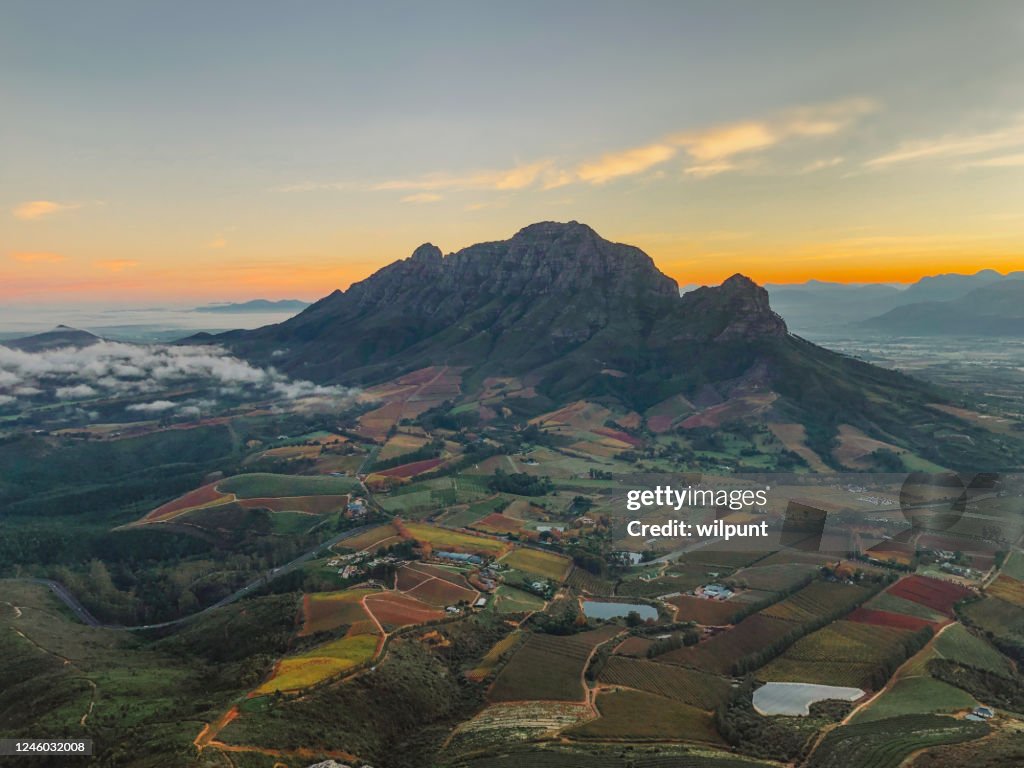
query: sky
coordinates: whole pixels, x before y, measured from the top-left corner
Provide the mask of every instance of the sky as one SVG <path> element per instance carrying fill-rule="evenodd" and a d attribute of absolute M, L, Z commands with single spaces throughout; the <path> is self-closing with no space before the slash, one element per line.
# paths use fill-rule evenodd
<path fill-rule="evenodd" d="M 611 240 L 638 245 L 680 284 L 714 284 L 739 271 L 764 284 L 808 280 L 907 282 L 931 273 L 1024 269 L 1024 5 L 1015 0 L 863 2 L 518 2 L 193 2 L 8 0 L 0 5 L 0 300 L 12 305 L 51 301 L 119 304 L 319 297 L 357 281 L 429 241 L 448 253 L 480 241 L 504 239 L 535 220 L 583 221 Z"/>

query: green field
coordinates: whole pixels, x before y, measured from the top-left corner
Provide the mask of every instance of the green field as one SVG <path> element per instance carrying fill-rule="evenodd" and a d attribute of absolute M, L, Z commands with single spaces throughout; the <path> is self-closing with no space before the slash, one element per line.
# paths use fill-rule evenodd
<path fill-rule="evenodd" d="M 937 745 L 956 743 L 980 738 L 989 732 L 989 726 L 982 722 L 972 722 L 934 715 L 908 715 L 881 721 L 849 725 L 831 731 L 820 744 L 808 764 L 809 768 L 897 768 L 907 756 L 918 750 Z"/>
<path fill-rule="evenodd" d="M 357 479 L 346 477 L 286 475 L 263 473 L 253 473 L 234 476 L 218 483 L 218 490 L 227 493 L 233 493 L 240 498 L 246 499 L 254 498 L 325 495 L 340 495 L 359 491 L 361 487 Z"/>
<path fill-rule="evenodd" d="M 606 661 L 598 677 L 599 682 L 610 685 L 619 685 L 674 699 L 684 703 L 706 709 L 715 708 L 729 697 L 730 685 L 723 678 L 698 671 L 655 662 L 611 655 Z"/>
<path fill-rule="evenodd" d="M 546 578 L 558 582 L 562 581 L 565 577 L 571 564 L 570 559 L 560 554 L 528 548 L 521 547 L 514 550 L 501 559 L 501 563 L 515 569 Z"/>
<path fill-rule="evenodd" d="M 935 642 L 935 647 L 939 655 L 964 665 L 986 670 L 1005 677 L 1012 676 L 1012 666 L 1008 659 L 1001 654 L 987 641 L 973 634 L 961 624 L 954 624 L 940 634 Z"/>
<path fill-rule="evenodd" d="M 950 713 L 959 710 L 972 708 L 978 704 L 973 697 L 958 688 L 925 676 L 900 679 L 869 706 L 858 713 L 852 722 L 857 723 L 872 722 L 905 715 L 943 713 Z"/>

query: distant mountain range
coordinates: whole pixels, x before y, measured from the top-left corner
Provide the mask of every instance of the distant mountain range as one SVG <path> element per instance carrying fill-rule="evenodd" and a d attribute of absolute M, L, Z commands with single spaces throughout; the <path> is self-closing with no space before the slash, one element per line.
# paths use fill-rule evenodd
<path fill-rule="evenodd" d="M 88 347 L 103 340 L 99 337 L 89 332 L 62 325 L 58 325 L 54 330 L 2 342 L 3 346 L 25 352 L 35 353 L 55 349 L 69 347 L 79 348 Z"/>
<path fill-rule="evenodd" d="M 257 364 L 272 365 L 295 377 L 326 383 L 375 385 L 430 366 L 460 367 L 462 399 L 503 377 L 512 377 L 533 393 L 529 399 L 509 396 L 505 407 L 530 415 L 577 400 L 597 401 L 677 424 L 697 412 L 710 426 L 730 419 L 802 425 L 807 444 L 821 456 L 831 456 L 839 425 L 848 425 L 890 445 L 909 448 L 945 466 L 997 466 L 991 440 L 962 439 L 971 428 L 929 405 L 945 400 L 942 394 L 915 379 L 825 350 L 789 333 L 785 321 L 770 308 L 768 291 L 739 274 L 717 287 L 701 287 L 680 296 L 676 282 L 659 271 L 647 255 L 633 246 L 608 242 L 584 224 L 544 222 L 526 227 L 509 240 L 477 244 L 446 256 L 430 243 L 344 291 L 336 291 L 285 322 L 250 331 L 195 335 L 192 343 L 216 341 Z"/>
<path fill-rule="evenodd" d="M 774 307 L 793 329 L 808 332 L 826 330 L 863 330 L 909 335 L 1020 335 L 1009 303 L 1002 303 L 998 312 L 983 312 L 984 320 L 978 320 L 963 304 L 956 308 L 944 307 L 946 311 L 957 311 L 937 325 L 930 325 L 926 319 L 942 312 L 935 304 L 963 300 L 974 291 L 1004 284 L 1014 284 L 1024 280 L 1024 270 L 1003 275 L 990 268 L 971 275 L 947 274 L 926 277 L 903 289 L 885 284 L 851 285 L 812 280 L 800 285 L 767 285 Z M 1003 295 L 1012 296 L 1018 288 L 1011 287 Z"/>
<path fill-rule="evenodd" d="M 257 299 L 239 303 L 220 303 L 197 307 L 192 311 L 215 313 L 246 313 L 269 312 L 298 312 L 308 307 L 311 303 L 299 300 L 276 300 Z"/>
<path fill-rule="evenodd" d="M 916 336 L 939 335 L 993 336 L 1024 336 L 1024 279 L 1006 279 L 971 290 L 959 297 L 943 301 L 927 301 L 899 306 L 881 315 L 862 322 L 860 326 L 891 334 Z"/>

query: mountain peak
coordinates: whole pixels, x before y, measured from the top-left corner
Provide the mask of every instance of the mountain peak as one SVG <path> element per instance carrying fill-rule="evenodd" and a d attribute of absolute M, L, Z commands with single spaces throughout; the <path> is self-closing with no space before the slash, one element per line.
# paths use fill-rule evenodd
<path fill-rule="evenodd" d="M 414 251 L 408 260 L 419 263 L 441 263 L 443 256 L 440 248 L 428 242 L 421 245 Z"/>

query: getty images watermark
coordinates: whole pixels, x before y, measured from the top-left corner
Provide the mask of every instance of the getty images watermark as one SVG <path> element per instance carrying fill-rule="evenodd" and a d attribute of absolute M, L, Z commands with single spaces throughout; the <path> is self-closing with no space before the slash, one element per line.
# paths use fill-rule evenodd
<path fill-rule="evenodd" d="M 972 555 L 981 561 L 1015 544 L 1024 532 L 1024 475 L 982 472 L 960 473 L 920 473 L 804 475 L 800 474 L 650 475 L 647 487 L 636 477 L 632 487 L 616 492 L 615 507 L 628 513 L 612 524 L 617 542 L 641 541 L 661 551 L 671 539 L 699 541 L 700 546 L 722 549 L 794 549 L 846 557 L 852 554 L 871 557 L 873 552 L 890 560 L 922 550 L 956 553 L 958 562 L 966 562 Z"/>

